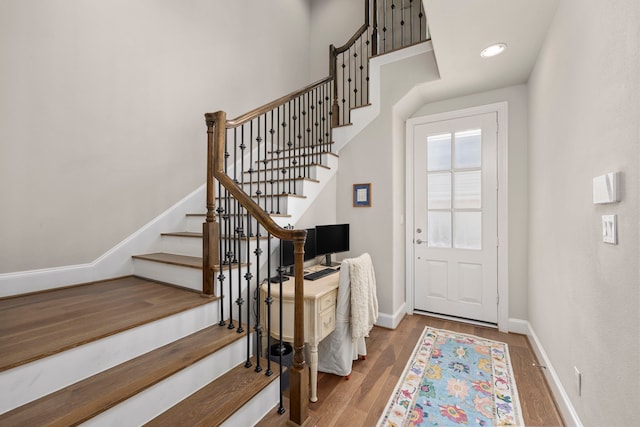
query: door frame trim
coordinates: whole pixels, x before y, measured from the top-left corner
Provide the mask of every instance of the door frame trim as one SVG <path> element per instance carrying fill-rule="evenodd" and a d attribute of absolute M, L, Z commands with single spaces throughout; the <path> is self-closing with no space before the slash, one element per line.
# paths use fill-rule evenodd
<path fill-rule="evenodd" d="M 498 127 L 497 132 L 497 168 L 498 188 L 497 197 L 498 269 L 497 273 L 498 285 L 498 329 L 502 332 L 508 332 L 509 295 L 509 273 L 508 228 L 509 224 L 508 209 L 508 103 L 507 101 L 412 118 L 406 121 L 405 158 L 405 253 L 405 289 L 407 314 L 413 314 L 414 304 L 414 213 L 413 209 L 414 191 L 414 144 L 415 126 L 495 112 L 497 116 Z"/>

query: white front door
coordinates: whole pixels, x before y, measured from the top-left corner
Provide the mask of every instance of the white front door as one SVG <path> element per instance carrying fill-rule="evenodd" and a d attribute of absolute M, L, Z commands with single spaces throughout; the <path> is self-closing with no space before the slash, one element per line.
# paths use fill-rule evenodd
<path fill-rule="evenodd" d="M 489 113 L 474 116 L 419 125 L 414 129 L 414 264 L 414 309 L 497 324 L 498 317 L 497 304 L 498 287 L 497 279 L 497 113 Z"/>

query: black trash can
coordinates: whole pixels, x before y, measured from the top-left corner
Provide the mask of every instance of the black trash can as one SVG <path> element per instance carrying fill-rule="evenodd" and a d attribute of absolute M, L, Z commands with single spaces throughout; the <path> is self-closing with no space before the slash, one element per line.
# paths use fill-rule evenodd
<path fill-rule="evenodd" d="M 269 359 L 277 363 L 281 363 L 283 368 L 282 383 L 283 389 L 287 389 L 289 385 L 289 369 L 292 365 L 293 351 L 291 344 L 287 342 L 283 342 L 281 347 L 279 342 L 271 345 L 269 351 Z M 280 361 L 280 356 L 282 353 L 282 361 Z"/>

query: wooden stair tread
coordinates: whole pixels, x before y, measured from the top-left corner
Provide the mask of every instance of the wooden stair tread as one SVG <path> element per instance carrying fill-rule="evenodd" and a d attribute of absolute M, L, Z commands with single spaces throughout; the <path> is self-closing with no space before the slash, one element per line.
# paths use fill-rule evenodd
<path fill-rule="evenodd" d="M 250 184 L 255 185 L 259 183 L 262 184 L 271 184 L 271 180 L 275 183 L 285 183 L 298 181 L 302 181 L 318 183 L 320 182 L 319 180 L 305 177 L 297 177 L 293 178 L 280 178 L 258 181 L 253 180 L 244 182 L 238 185 L 245 185 L 245 186 Z"/>
<path fill-rule="evenodd" d="M 296 159 L 302 157 L 312 157 L 317 156 L 330 155 L 337 158 L 339 156 L 335 153 L 329 151 L 313 152 L 308 152 L 304 154 L 290 156 L 286 154 L 289 152 L 286 150 L 281 152 L 281 154 L 285 154 L 283 157 L 273 157 L 268 159 L 268 163 L 274 163 L 283 162 L 287 161 L 291 159 Z M 264 159 L 262 160 L 254 160 L 254 163 L 264 164 Z M 278 153 L 272 152 L 273 155 Z M 295 166 L 300 166 L 299 164 Z M 288 165 L 293 166 L 294 165 Z"/>
<path fill-rule="evenodd" d="M 275 214 L 271 213 L 271 214 L 268 213 L 269 216 L 274 217 L 278 217 L 287 218 L 292 216 L 289 214 Z M 206 217 L 206 214 L 187 214 L 187 216 L 194 217 Z M 231 213 L 227 215 L 233 216 L 237 216 L 240 214 L 232 213 Z M 247 216 L 250 215 L 247 213 L 243 213 L 239 215 Z M 218 214 L 216 214 L 215 216 L 216 220 L 218 218 Z"/>
<path fill-rule="evenodd" d="M 316 166 L 319 167 L 326 169 L 330 169 L 330 167 L 325 165 L 316 163 L 315 163 L 310 164 L 298 165 L 293 166 L 293 165 L 289 166 L 289 165 L 281 167 L 271 168 L 261 168 L 260 170 L 256 169 L 252 171 L 245 171 L 242 173 L 246 174 L 249 174 L 261 172 L 277 171 L 281 171 L 283 169 L 297 169 Z"/>
<path fill-rule="evenodd" d="M 202 238 L 202 233 L 200 232 L 170 232 L 168 233 L 161 233 L 162 236 L 185 237 L 194 238 Z"/>
<path fill-rule="evenodd" d="M 319 148 L 326 148 L 328 144 L 328 146 L 332 146 L 334 144 L 334 140 L 329 142 L 324 142 L 320 144 L 314 144 L 306 146 L 295 146 L 289 147 L 285 145 L 283 147 L 282 145 L 278 146 L 281 150 L 281 152 L 285 152 L 289 150 L 298 150 L 306 148 L 312 148 L 310 149 Z M 269 154 L 274 154 L 277 152 L 275 151 L 268 151 Z"/>
<path fill-rule="evenodd" d="M 255 358 L 252 358 L 252 367 L 245 368 L 244 363 L 237 366 L 211 383 L 149 422 L 145 426 L 218 426 L 239 409 L 265 387 L 278 377 L 278 365 L 272 362 L 273 375 L 268 376 L 254 371 L 255 363 Z M 261 365 L 266 367 L 266 360 L 261 360 Z"/>
<path fill-rule="evenodd" d="M 168 253 L 160 252 L 158 253 L 153 253 L 137 255 L 132 256 L 135 259 L 139 259 L 156 262 L 199 269 L 202 269 L 202 257 L 197 257 Z"/>
<path fill-rule="evenodd" d="M 166 317 L 215 301 L 218 298 L 204 299 L 196 292 L 165 285 L 138 277 L 129 276 L 117 279 L 86 284 L 0 300 L 0 372 L 18 366 Z"/>
<path fill-rule="evenodd" d="M 168 253 L 160 252 L 158 253 L 154 253 L 135 255 L 132 258 L 167 264 L 181 266 L 189 268 L 202 269 L 202 257 L 197 257 Z M 234 269 L 247 266 L 249 264 L 243 263 L 239 264 L 237 263 L 233 263 L 230 268 Z M 216 271 L 220 270 L 218 263 L 212 267 Z M 223 269 L 228 270 L 229 266 L 224 264 Z"/>
<path fill-rule="evenodd" d="M 215 325 L 204 329 L 119 365 L 1 415 L 0 425 L 39 425 L 60 426 L 76 425 L 89 419 L 163 380 L 246 335 L 246 331 L 242 333 Z"/>
<path fill-rule="evenodd" d="M 275 194 L 259 194 L 261 195 L 252 194 L 248 195 L 253 199 L 256 199 L 268 197 L 288 197 L 305 199 L 308 197 L 307 196 L 295 194 L 287 193 L 279 193 Z M 226 198 L 227 197 L 221 196 L 216 196 L 216 200 L 225 200 Z M 234 199 L 233 198 L 230 194 L 229 197 L 230 199 Z"/>
<path fill-rule="evenodd" d="M 343 123 L 345 124 L 341 124 L 336 126 L 332 126 L 333 129 L 345 127 L 354 125 L 351 123 Z"/>

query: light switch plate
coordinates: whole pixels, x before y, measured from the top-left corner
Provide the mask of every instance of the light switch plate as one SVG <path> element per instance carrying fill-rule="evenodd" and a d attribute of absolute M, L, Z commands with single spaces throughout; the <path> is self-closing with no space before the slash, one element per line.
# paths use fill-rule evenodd
<path fill-rule="evenodd" d="M 618 172 L 613 172 L 593 178 L 593 204 L 599 204 L 614 203 L 620 201 L 619 194 L 619 185 Z"/>
<path fill-rule="evenodd" d="M 614 213 L 614 215 L 602 215 L 602 228 L 603 242 L 613 244 L 617 244 L 617 217 Z"/>

